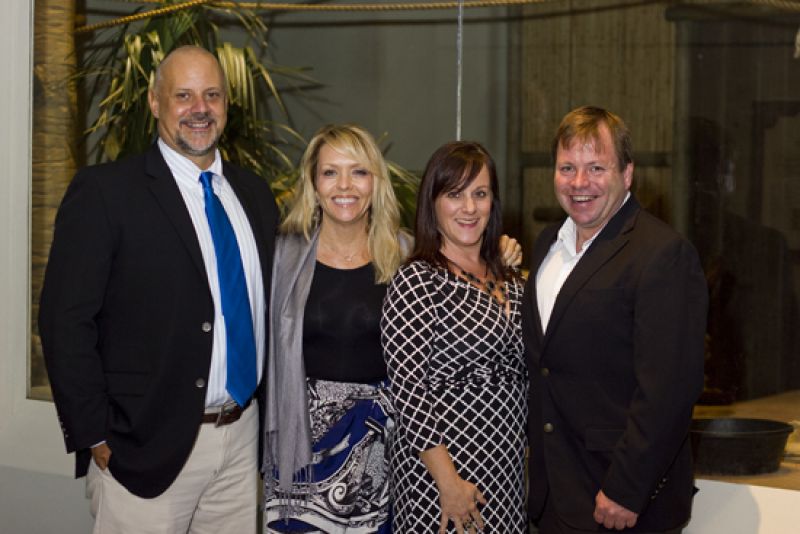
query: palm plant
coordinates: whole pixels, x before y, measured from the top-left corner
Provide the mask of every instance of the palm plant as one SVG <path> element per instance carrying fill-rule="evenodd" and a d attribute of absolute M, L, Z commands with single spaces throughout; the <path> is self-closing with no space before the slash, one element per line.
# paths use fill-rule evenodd
<path fill-rule="evenodd" d="M 154 76 L 155 68 L 172 49 L 187 44 L 199 45 L 215 53 L 226 75 L 229 95 L 228 123 L 219 145 L 223 158 L 250 169 L 270 182 L 280 200 L 286 200 L 295 172 L 287 150 L 302 145 L 303 140 L 288 124 L 288 117 L 275 80 L 276 75 L 292 83 L 312 81 L 299 69 L 288 68 L 265 62 L 262 58 L 267 48 L 267 28 L 254 11 L 232 5 L 221 7 L 201 4 L 133 25 L 127 24 L 96 33 L 86 47 L 88 51 L 78 76 L 87 83 L 89 95 L 102 95 L 97 103 L 98 115 L 87 131 L 93 141 L 88 153 L 97 161 L 113 160 L 128 154 L 143 152 L 152 143 L 156 133 L 156 123 L 149 111 L 147 93 Z M 246 44 L 239 46 L 220 40 L 221 23 L 232 19 L 245 29 Z M 278 115 L 281 120 L 273 120 L 272 114 Z"/>
<path fill-rule="evenodd" d="M 416 207 L 416 196 L 420 180 L 418 176 L 399 165 L 391 161 L 387 160 L 388 169 L 392 180 L 392 184 L 400 205 L 402 226 L 414 230 Z"/>
<path fill-rule="evenodd" d="M 281 96 L 281 91 L 315 87 L 315 82 L 301 69 L 281 66 L 262 60 L 268 48 L 266 26 L 255 10 L 230 3 L 221 7 L 213 4 L 200 4 L 147 20 L 143 23 L 119 25 L 115 30 L 98 32 L 85 47 L 88 51 L 78 76 L 88 84 L 88 95 L 99 95 L 98 115 L 86 132 L 94 139 L 88 153 L 97 161 L 110 160 L 146 150 L 156 136 L 156 123 L 149 111 L 147 95 L 156 67 L 173 48 L 188 44 L 201 46 L 216 54 L 227 77 L 229 102 L 227 125 L 218 145 L 223 158 L 247 168 L 268 180 L 280 207 L 284 210 L 290 201 L 294 183 L 300 174 L 288 154 L 302 151 L 305 142 L 288 123 L 289 118 Z M 394 186 L 401 203 L 404 225 L 412 226 L 418 178 L 398 165 L 389 163 Z M 245 45 L 236 46 L 221 39 L 221 23 L 232 21 L 244 29 Z M 277 86 L 276 76 L 285 84 L 283 90 Z M 175 0 L 165 0 L 163 4 L 172 4 Z"/>

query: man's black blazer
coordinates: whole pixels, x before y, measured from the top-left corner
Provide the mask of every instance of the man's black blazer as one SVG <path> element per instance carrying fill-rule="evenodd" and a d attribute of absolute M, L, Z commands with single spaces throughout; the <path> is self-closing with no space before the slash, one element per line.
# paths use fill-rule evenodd
<path fill-rule="evenodd" d="M 40 304 L 39 329 L 54 398 L 68 452 L 76 452 L 76 477 L 86 474 L 91 446 L 105 440 L 112 451 L 109 467 L 115 478 L 134 494 L 147 498 L 159 495 L 174 481 L 193 447 L 203 414 L 212 348 L 214 309 L 201 251 L 193 224 L 177 185 L 156 144 L 144 154 L 81 170 L 70 184 L 57 215 L 54 236 Z M 245 210 L 258 248 L 265 291 L 269 294 L 273 250 L 278 211 L 267 183 L 252 173 L 225 163 L 223 171 Z"/>
<path fill-rule="evenodd" d="M 536 274 L 559 230 L 560 223 L 543 231 L 535 245 L 523 303 L 523 332 L 531 382 L 529 410 L 530 472 L 529 514 L 536 520 L 548 496 L 560 519 L 576 529 L 603 530 L 593 519 L 596 493 L 601 489 L 611 499 L 641 515 L 634 530 L 659 531 L 681 526 L 689 520 L 693 490 L 693 476 L 688 434 L 692 408 L 702 389 L 704 341 L 707 307 L 707 285 L 694 247 L 661 221 L 641 209 L 632 195 L 596 238 L 566 280 L 557 297 L 546 332 L 542 332 L 536 297 Z"/>

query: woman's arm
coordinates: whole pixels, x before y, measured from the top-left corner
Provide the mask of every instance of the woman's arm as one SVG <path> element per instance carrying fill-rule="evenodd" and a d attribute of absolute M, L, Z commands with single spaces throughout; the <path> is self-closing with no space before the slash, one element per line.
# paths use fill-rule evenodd
<path fill-rule="evenodd" d="M 468 532 L 474 532 L 476 528 L 482 531 L 484 524 L 477 503 L 486 504 L 485 498 L 475 485 L 461 478 L 458 474 L 446 446 L 440 445 L 420 453 L 420 457 L 436 483 L 440 496 L 441 518 L 439 532 L 445 534 L 449 520 L 454 523 L 457 533 Z"/>

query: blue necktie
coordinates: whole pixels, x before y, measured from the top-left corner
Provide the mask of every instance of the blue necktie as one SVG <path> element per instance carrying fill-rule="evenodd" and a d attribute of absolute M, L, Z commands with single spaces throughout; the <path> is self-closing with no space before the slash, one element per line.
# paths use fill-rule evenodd
<path fill-rule="evenodd" d="M 213 173 L 205 170 L 199 177 L 204 191 L 205 207 L 215 251 L 223 314 L 226 330 L 227 391 L 240 406 L 244 406 L 251 397 L 257 385 L 256 352 L 251 311 L 239 246 L 231 223 L 220 200 L 214 193 L 211 185 Z"/>

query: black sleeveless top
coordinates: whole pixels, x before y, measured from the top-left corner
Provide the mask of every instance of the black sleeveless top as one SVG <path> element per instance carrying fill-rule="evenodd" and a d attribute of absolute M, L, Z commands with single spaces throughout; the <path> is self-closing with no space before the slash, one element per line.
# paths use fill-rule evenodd
<path fill-rule="evenodd" d="M 305 309 L 303 328 L 303 350 L 306 374 L 310 378 L 345 382 L 370 383 L 386 379 L 387 373 L 380 341 L 380 320 L 383 300 L 387 289 L 386 284 L 375 284 L 374 271 L 371 263 L 354 269 L 338 269 L 317 262 Z"/>

